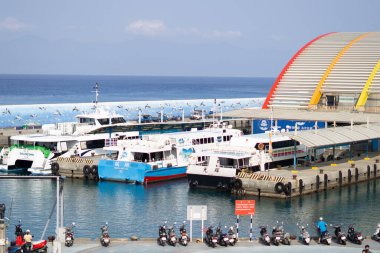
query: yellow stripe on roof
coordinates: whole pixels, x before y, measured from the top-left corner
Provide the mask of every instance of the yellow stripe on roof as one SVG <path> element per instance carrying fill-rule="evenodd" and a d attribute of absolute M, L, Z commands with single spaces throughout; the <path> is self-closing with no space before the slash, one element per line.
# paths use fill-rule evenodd
<path fill-rule="evenodd" d="M 369 95 L 368 91 L 371 86 L 372 82 L 380 68 L 380 59 L 373 69 L 362 91 L 355 107 L 356 111 L 357 110 L 364 107 Z"/>
<path fill-rule="evenodd" d="M 309 103 L 309 109 L 317 105 L 318 104 L 322 94 L 321 93 L 321 89 L 325 81 L 333 69 L 336 64 L 339 60 L 352 45 L 369 35 L 372 33 L 368 32 L 370 33 L 365 33 L 359 36 L 353 40 L 340 51 L 330 64 L 318 84 Z"/>

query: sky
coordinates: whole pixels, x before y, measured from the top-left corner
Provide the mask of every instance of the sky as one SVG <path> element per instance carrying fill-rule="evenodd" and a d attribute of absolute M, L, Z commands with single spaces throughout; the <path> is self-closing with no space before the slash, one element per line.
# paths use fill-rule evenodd
<path fill-rule="evenodd" d="M 291 57 L 306 43 L 319 35 L 330 32 L 355 32 L 379 31 L 380 19 L 378 13 L 380 9 L 380 0 L 264 0 L 135 0 L 62 0 L 3 0 L 0 6 L 0 74 L 59 74 L 82 75 L 139 75 L 162 76 L 217 76 L 276 77 Z"/>

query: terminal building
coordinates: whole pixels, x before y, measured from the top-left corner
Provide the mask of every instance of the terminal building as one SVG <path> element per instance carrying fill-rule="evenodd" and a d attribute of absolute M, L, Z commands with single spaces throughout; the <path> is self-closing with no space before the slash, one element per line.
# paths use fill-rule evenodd
<path fill-rule="evenodd" d="M 321 35 L 310 41 L 297 51 L 281 71 L 270 90 L 261 109 L 253 108 L 247 108 L 223 113 L 223 117 L 245 119 L 250 125 L 252 134 L 270 130 L 272 126 L 282 131 L 303 130 L 336 126 L 343 126 L 363 124 L 371 125 L 380 123 L 380 32 L 334 32 Z M 372 149 L 378 149 L 378 137 L 373 136 Z"/>

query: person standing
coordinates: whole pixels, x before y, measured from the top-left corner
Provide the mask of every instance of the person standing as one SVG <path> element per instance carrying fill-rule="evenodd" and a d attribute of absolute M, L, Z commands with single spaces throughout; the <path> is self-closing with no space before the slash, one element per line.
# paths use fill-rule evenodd
<path fill-rule="evenodd" d="M 321 239 L 327 231 L 327 226 L 326 222 L 323 221 L 323 217 L 321 217 L 320 216 L 319 221 L 317 225 L 318 230 L 320 234 L 320 235 L 318 239 L 318 243 L 322 242 L 321 241 Z"/>
<path fill-rule="evenodd" d="M 32 247 L 32 240 L 33 236 L 30 234 L 30 230 L 28 229 L 27 228 L 26 233 L 23 238 L 24 239 L 27 251 L 31 251 Z"/>

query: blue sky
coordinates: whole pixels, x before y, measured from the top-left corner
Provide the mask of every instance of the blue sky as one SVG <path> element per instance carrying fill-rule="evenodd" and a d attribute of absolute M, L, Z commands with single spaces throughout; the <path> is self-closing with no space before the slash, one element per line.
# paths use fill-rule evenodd
<path fill-rule="evenodd" d="M 286 63 L 300 47 L 320 34 L 335 31 L 379 31 L 380 21 L 378 14 L 380 7 L 380 1 L 335 0 L 267 0 L 263 1 L 249 0 L 193 0 L 189 1 L 173 0 L 141 0 L 137 1 L 119 0 L 67 0 L 63 1 L 47 0 L 14 0 L 2 2 L 0 10 L 0 74 L 70 74 L 103 75 L 229 76 L 276 77 Z"/>

